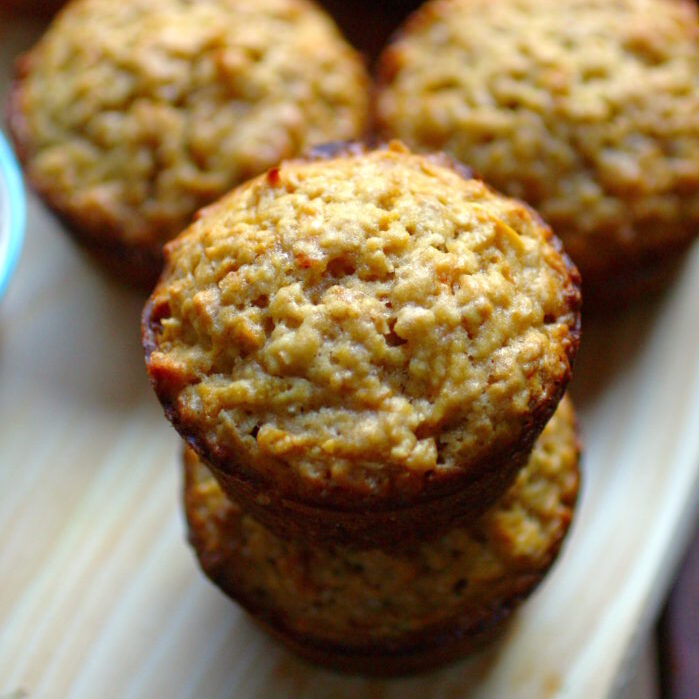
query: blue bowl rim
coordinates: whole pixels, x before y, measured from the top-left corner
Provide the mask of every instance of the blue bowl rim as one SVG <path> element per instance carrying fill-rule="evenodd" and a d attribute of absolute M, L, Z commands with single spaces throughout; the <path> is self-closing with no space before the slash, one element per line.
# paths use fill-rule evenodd
<path fill-rule="evenodd" d="M 6 259 L 0 261 L 0 298 L 4 293 L 19 258 L 23 242 L 26 223 L 26 201 L 21 171 L 13 153 L 13 152 L 4 136 L 0 131 L 0 173 L 5 180 L 8 192 L 10 212 L 9 217 L 9 241 Z"/>

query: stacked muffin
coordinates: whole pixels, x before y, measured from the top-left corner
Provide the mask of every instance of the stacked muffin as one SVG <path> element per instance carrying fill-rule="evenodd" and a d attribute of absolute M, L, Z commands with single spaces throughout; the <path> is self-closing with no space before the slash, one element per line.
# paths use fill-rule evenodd
<path fill-rule="evenodd" d="M 148 0 L 73 0 L 61 11 L 37 45 L 19 60 L 10 107 L 10 127 L 28 180 L 89 250 L 123 279 L 152 287 L 162 266 L 162 244 L 183 230 L 200 207 L 213 201 L 234 186 L 317 143 L 363 136 L 368 121 L 368 78 L 362 60 L 344 40 L 332 21 L 323 11 L 307 0 Z"/>
<path fill-rule="evenodd" d="M 142 326 L 148 373 L 170 420 L 191 447 L 186 456 L 186 502 L 191 538 L 206 573 L 284 641 L 306 656 L 345 669 L 389 673 L 422 668 L 462 653 L 490 634 L 550 567 L 569 524 L 577 490 L 578 452 L 573 411 L 563 396 L 579 341 L 579 277 L 551 232 L 527 206 L 496 194 L 444 156 L 412 154 L 398 143 L 370 151 L 358 145 L 331 147 L 273 169 L 237 189 L 205 210 L 188 230 L 165 247 L 165 270 L 145 309 Z"/>

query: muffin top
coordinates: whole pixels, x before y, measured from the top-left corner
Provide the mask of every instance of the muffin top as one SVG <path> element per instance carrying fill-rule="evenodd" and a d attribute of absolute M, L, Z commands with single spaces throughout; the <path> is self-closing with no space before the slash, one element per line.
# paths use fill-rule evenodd
<path fill-rule="evenodd" d="M 497 617 L 537 583 L 552 563 L 571 521 L 578 490 L 578 449 L 573 408 L 566 397 L 539 438 L 528 462 L 504 497 L 472 526 L 454 528 L 437 540 L 402 551 L 358 550 L 336 546 L 324 547 L 278 538 L 226 497 L 215 479 L 190 450 L 186 456 L 186 510 L 193 542 L 204 569 L 230 594 L 240 596 L 243 602 L 277 616 L 311 636 L 335 637 L 340 641 L 374 639 L 421 632 L 457 617 L 475 626 L 492 615 Z"/>
<path fill-rule="evenodd" d="M 34 49 L 20 60 L 11 109 L 13 134 L 30 180 L 52 205 L 72 221 L 99 236 L 114 236 L 128 244 L 160 243 L 179 233 L 190 221 L 193 213 L 237 184 L 315 143 L 360 136 L 364 130 L 368 107 L 367 80 L 363 63 L 340 35 L 330 18 L 314 5 L 304 0 L 74 0 L 62 11 Z"/>
<path fill-rule="evenodd" d="M 695 3 L 671 0 L 432 0 L 416 13 L 380 60 L 379 120 L 386 135 L 396 135 L 415 148 L 442 149 L 471 166 L 493 186 L 534 206 L 560 237 L 584 276 L 601 272 L 650 252 L 682 243 L 699 229 L 699 28 Z"/>
<path fill-rule="evenodd" d="M 568 380 L 578 340 L 580 298 L 577 273 L 564 256 L 550 230 L 527 206 L 494 193 L 478 180 L 465 178 L 444 156 L 415 156 L 396 143 L 371 151 L 355 145 L 320 158 L 287 162 L 241 187 L 207 209 L 186 232 L 165 247 L 166 268 L 144 312 L 143 327 L 148 372 L 172 422 L 208 462 L 226 471 L 241 469 L 300 499 L 351 507 L 363 498 L 399 501 L 475 476 L 541 429 L 552 414 Z"/>

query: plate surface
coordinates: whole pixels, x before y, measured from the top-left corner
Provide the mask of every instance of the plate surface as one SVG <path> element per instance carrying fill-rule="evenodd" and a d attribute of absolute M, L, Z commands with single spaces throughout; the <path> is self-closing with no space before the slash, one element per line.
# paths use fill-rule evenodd
<path fill-rule="evenodd" d="M 611 696 L 623 682 L 638 641 L 654 617 L 693 526 L 699 466 L 699 245 L 694 246 L 668 292 L 621 317 L 585 322 L 583 345 L 573 388 L 585 439 L 584 477 L 580 508 L 571 536 L 552 574 L 519 614 L 503 641 L 480 656 L 427 675 L 387 683 L 343 677 L 304 665 L 265 637 L 199 573 L 185 541 L 180 502 L 179 443 L 148 386 L 137 336 L 142 299 L 105 279 L 79 252 L 33 196 L 29 197 L 29 234 L 16 277 L 0 309 L 0 689 L 0 697 L 103 699 L 228 699 L 304 697 L 435 698 L 601 698 Z M 0 50 L 0 101 L 4 98 L 11 54 L 34 38 L 34 28 L 18 24 Z"/>

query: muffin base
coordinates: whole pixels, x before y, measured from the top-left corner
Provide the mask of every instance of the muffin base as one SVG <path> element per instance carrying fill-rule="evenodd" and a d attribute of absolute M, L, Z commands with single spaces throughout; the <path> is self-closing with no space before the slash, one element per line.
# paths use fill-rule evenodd
<path fill-rule="evenodd" d="M 456 621 L 452 627 L 430 629 L 423 634 L 393 648 L 378 646 L 359 647 L 348 645 L 332 644 L 320 638 L 295 634 L 286 627 L 282 619 L 258 608 L 223 579 L 217 579 L 206 573 L 221 591 L 243 607 L 257 625 L 296 655 L 313 664 L 326 667 L 338 672 L 378 677 L 396 677 L 428 671 L 450 663 L 481 650 L 504 634 L 511 616 L 519 605 L 542 580 L 533 576 L 522 578 L 520 591 L 506 600 L 488 617 L 476 622 L 466 619 Z"/>
<path fill-rule="evenodd" d="M 358 553 L 350 547 L 315 547 L 306 540 L 280 541 L 240 507 L 232 506 L 191 448 L 184 452 L 185 481 L 184 501 L 190 541 L 204 572 L 224 593 L 239 603 L 261 627 L 305 659 L 346 672 L 376 675 L 399 675 L 433 668 L 481 648 L 503 630 L 510 615 L 544 577 L 555 561 L 570 523 L 579 485 L 578 467 L 579 449 L 572 410 L 568 403 L 548 439 L 538 448 L 535 465 L 487 521 L 455 533 L 434 546 L 422 544 L 409 551 Z M 395 598 L 394 594 L 406 584 L 407 596 Z M 466 592 L 451 590 L 456 579 Z"/>
<path fill-rule="evenodd" d="M 336 643 L 319 636 L 296 633 L 281 615 L 263 607 L 226 570 L 225 553 L 206 552 L 207 533 L 205 525 L 192 517 L 195 504 L 192 488 L 192 470 L 196 464 L 196 457 L 189 449 L 184 453 L 185 471 L 185 507 L 189 528 L 189 540 L 207 577 L 227 596 L 239 604 L 261 628 L 305 660 L 342 672 L 375 676 L 396 676 L 425 671 L 448 663 L 481 649 L 503 632 L 512 613 L 545 576 L 546 570 L 538 574 L 522 573 L 508 595 L 476 617 L 455 618 L 451 623 L 425 629 L 419 634 L 413 634 L 390 644 L 363 644 L 360 633 L 353 643 Z M 552 565 L 562 541 L 558 541 L 552 555 Z"/>

